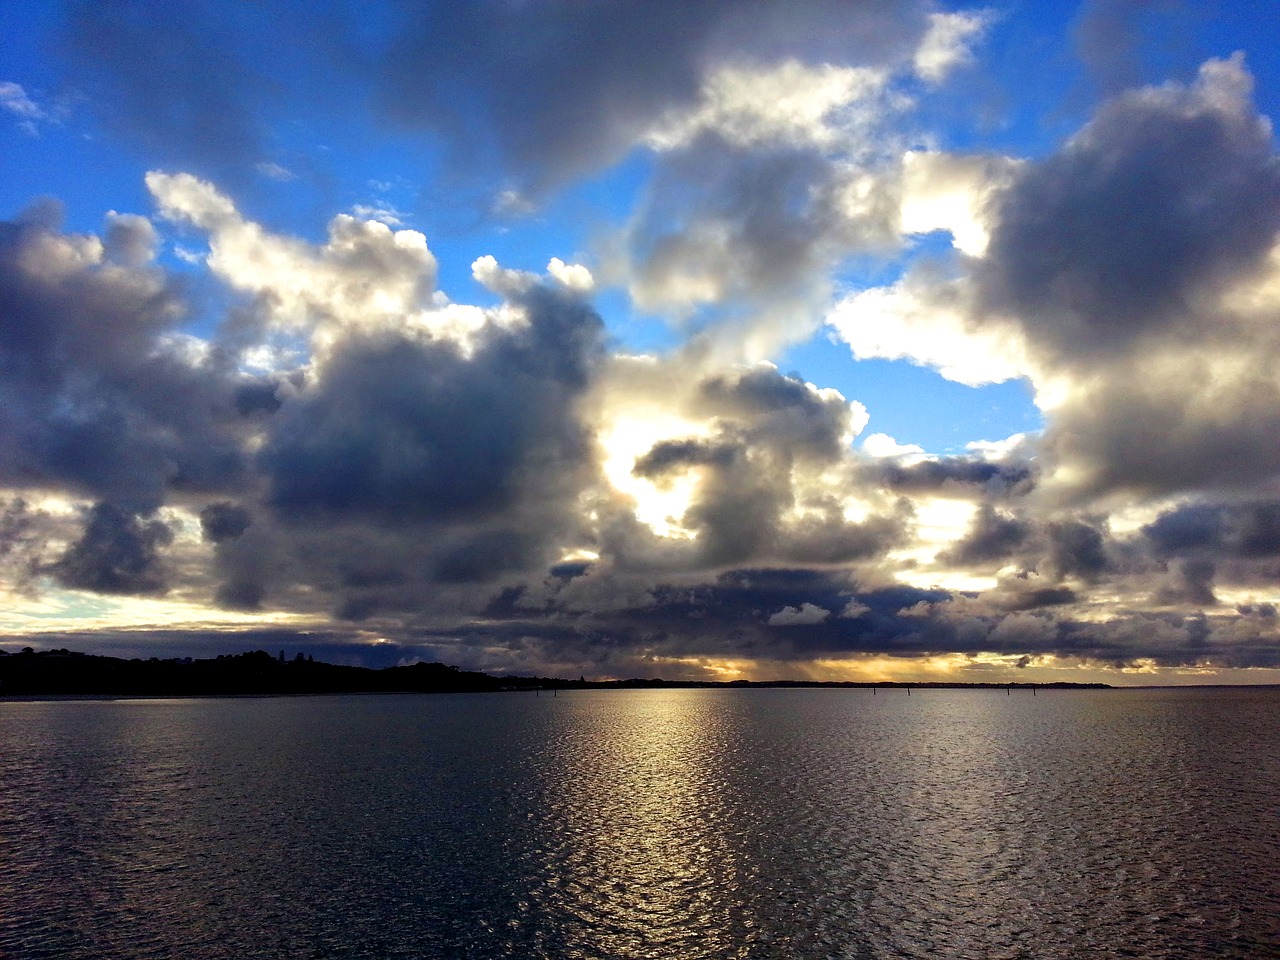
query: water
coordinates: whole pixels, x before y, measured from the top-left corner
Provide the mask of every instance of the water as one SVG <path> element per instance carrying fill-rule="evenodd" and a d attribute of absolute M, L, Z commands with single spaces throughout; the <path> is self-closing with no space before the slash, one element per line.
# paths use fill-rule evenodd
<path fill-rule="evenodd" d="M 600 691 L 536 697 L 522 694 L 0 704 L 0 956 L 18 958 L 487 958 L 1276 957 L 1280 949 L 1280 690 L 1042 692 L 807 690 Z"/>

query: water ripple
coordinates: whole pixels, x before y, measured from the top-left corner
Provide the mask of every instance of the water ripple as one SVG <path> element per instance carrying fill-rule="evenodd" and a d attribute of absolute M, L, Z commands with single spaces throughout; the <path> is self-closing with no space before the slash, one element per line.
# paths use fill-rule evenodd
<path fill-rule="evenodd" d="M 1280 955 L 1280 692 L 1270 690 L 1073 692 L 1011 697 L 981 690 L 874 696 L 855 690 L 578 692 L 558 697 L 466 696 L 0 704 L 0 956 L 19 958 L 637 958 L 1248 958 Z"/>

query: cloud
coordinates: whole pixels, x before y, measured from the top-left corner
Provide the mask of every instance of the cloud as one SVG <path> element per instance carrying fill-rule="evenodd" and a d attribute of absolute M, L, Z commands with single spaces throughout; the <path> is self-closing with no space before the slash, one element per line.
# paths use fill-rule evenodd
<path fill-rule="evenodd" d="M 914 55 L 915 70 L 922 79 L 930 83 L 939 83 L 953 70 L 972 61 L 971 43 L 980 36 L 992 19 L 991 11 L 972 11 L 951 13 L 930 13 L 928 30 Z"/>
<path fill-rule="evenodd" d="M 981 504 L 963 539 L 940 556 L 943 561 L 963 566 L 981 565 L 994 563 L 998 565 L 1012 557 L 1029 538 L 1031 528 L 1028 523 L 1013 516 L 1002 515 L 990 504 Z"/>
<path fill-rule="evenodd" d="M 142 521 L 135 515 L 110 504 L 98 502 L 87 512 L 82 537 L 71 545 L 49 570 L 58 582 L 67 587 L 108 594 L 157 594 L 167 591 L 166 575 L 158 551 L 173 541 L 173 531 L 160 520 Z"/>
<path fill-rule="evenodd" d="M 1198 321 L 1197 300 L 1238 275 L 1262 265 L 1280 227 L 1280 170 L 1273 152 L 1270 125 L 1255 113 L 1250 101 L 1251 79 L 1240 56 L 1206 62 L 1192 86 L 1149 88 L 1121 95 L 1103 106 L 1087 126 L 1044 163 L 1026 165 L 1001 199 L 981 279 L 987 308 L 1015 317 L 1035 345 L 1060 362 L 1085 362 Z"/>
<path fill-rule="evenodd" d="M 252 522 L 251 514 L 244 508 L 228 502 L 216 502 L 209 505 L 200 511 L 199 517 L 204 538 L 209 541 L 219 543 L 238 538 L 248 529 Z"/>
<path fill-rule="evenodd" d="M 49 112 L 31 99 L 24 88 L 20 84 L 9 81 L 0 82 L 0 108 L 16 117 L 20 128 L 30 136 L 39 136 L 39 123 L 45 122 L 51 119 Z"/>
<path fill-rule="evenodd" d="M 329 639 L 391 637 L 404 656 L 427 650 L 471 666 L 566 665 L 575 672 L 715 671 L 717 662 L 800 664 L 941 658 L 961 672 L 998 664 L 1276 664 L 1272 602 L 1279 565 L 1279 421 L 1280 171 L 1242 59 L 1209 61 L 1192 82 L 1126 91 L 1105 102 L 1076 134 L 1032 159 L 950 148 L 911 127 L 993 21 L 987 12 L 941 13 L 927 5 L 733 4 L 688 4 L 445 5 L 404 11 L 352 45 L 339 71 L 408 128 L 466 135 L 467 184 L 528 214 L 574 177 L 631 154 L 646 180 L 603 256 L 546 256 L 545 274 L 513 269 L 474 249 L 466 254 L 483 302 L 456 302 L 440 288 L 439 250 L 388 205 L 365 204 L 295 236 L 257 220 L 253 196 L 177 168 L 146 175 L 158 217 L 111 211 L 98 235 L 63 231 L 55 203 L 40 202 L 0 230 L 0 562 L 9 588 L 169 598 L 224 617 L 342 624 Z M 128 3 L 97 24 L 75 6 L 76 43 L 115 42 L 95 67 L 121 103 L 104 109 L 141 139 L 185 131 L 224 101 L 236 101 L 189 151 L 281 183 L 286 172 L 310 173 L 268 133 L 273 116 L 241 29 L 262 13 L 237 9 L 223 25 L 206 4 L 153 28 Z M 970 386 L 1026 377 L 1047 424 L 1044 434 L 973 443 L 962 456 L 940 456 L 867 428 L 866 406 L 763 361 L 825 319 L 856 356 L 911 360 Z M 643 355 L 613 342 L 591 297 L 618 311 L 617 288 L 677 325 L 678 346 Z M 178 82 L 163 105 L 127 57 L 169 45 L 148 83 Z M 217 91 L 195 90 L 187 70 L 205 67 Z"/>
<path fill-rule="evenodd" d="M 1280 502 L 1264 500 L 1240 503 L 1192 503 L 1163 512 L 1151 523 L 1141 529 L 1159 555 L 1169 557 L 1207 555 L 1226 555 L 1242 558 L 1266 558 L 1280 555 Z"/>
<path fill-rule="evenodd" d="M 1042 496 L 1075 505 L 1130 495 L 1245 488 L 1274 476 L 1280 465 L 1267 438 L 1279 428 L 1280 386 L 1271 372 L 1280 354 L 1280 341 L 1266 320 L 1279 302 L 1280 171 L 1268 123 L 1251 103 L 1252 80 L 1241 56 L 1204 63 L 1193 83 L 1130 90 L 1105 103 L 1082 129 L 1046 158 L 1020 163 L 967 161 L 957 167 L 968 179 L 961 194 L 981 198 L 948 215 L 956 223 L 975 215 L 988 242 L 970 242 L 941 261 L 918 263 L 892 284 L 853 292 L 838 304 L 827 320 L 858 357 L 902 358 L 933 367 L 949 378 L 973 385 L 1023 376 L 1031 381 L 1047 427 L 1037 449 Z M 929 162 L 945 169 L 957 162 L 936 153 Z"/>
<path fill-rule="evenodd" d="M 408 322 L 428 330 L 449 326 L 447 311 L 439 310 L 433 298 L 438 267 L 422 233 L 412 230 L 395 230 L 381 222 L 340 214 L 330 221 L 327 242 L 317 247 L 295 238 L 273 234 L 241 216 L 232 202 L 211 184 L 188 174 L 170 174 L 152 170 L 145 179 L 165 218 L 197 227 L 209 235 L 208 267 L 233 287 L 258 297 L 261 308 L 276 326 L 287 330 L 316 331 L 323 337 L 336 336 L 340 330 L 398 327 Z"/>
<path fill-rule="evenodd" d="M 63 28 L 63 48 L 80 86 L 93 92 L 92 105 L 112 127 L 144 145 L 154 157 L 214 164 L 225 171 L 244 159 L 257 160 L 267 135 L 255 107 L 261 106 L 266 85 L 237 43 L 231 26 L 240 18 L 206 3 L 187 4 L 179 14 L 164 10 L 150 0 L 123 0 L 106 8 L 87 2 L 69 3 Z"/>
<path fill-rule="evenodd" d="M 785 607 L 769 616 L 767 622 L 769 626 L 781 627 L 811 625 L 821 623 L 828 619 L 831 615 L 830 611 L 810 603 L 805 603 L 798 607 Z"/>
<path fill-rule="evenodd" d="M 926 27 L 925 5 L 909 1 L 868 6 L 811 0 L 778 8 L 754 3 L 746 6 L 715 0 L 582 6 L 564 1 L 540 5 L 437 5 L 418 12 L 392 42 L 380 80 L 384 108 L 397 121 L 446 131 L 452 144 L 465 145 L 471 159 L 496 156 L 506 170 L 536 191 L 617 160 L 677 110 L 696 108 L 708 75 L 721 65 L 778 63 L 787 59 L 822 64 L 862 60 L 872 65 L 910 54 Z"/>
<path fill-rule="evenodd" d="M 155 233 L 144 218 L 112 214 L 104 237 L 58 232 L 54 213 L 42 207 L 15 221 L 0 224 L 0 311 L 7 320 L 0 328 L 0 433 L 7 439 L 0 454 L 0 481 L 18 486 L 50 484 L 145 513 L 162 504 L 169 489 L 208 490 L 234 486 L 244 478 L 245 463 L 241 446 L 246 426 L 231 404 L 238 378 L 214 356 L 184 352 L 183 340 L 172 338 L 187 309 L 178 285 L 150 261 L 155 249 Z"/>

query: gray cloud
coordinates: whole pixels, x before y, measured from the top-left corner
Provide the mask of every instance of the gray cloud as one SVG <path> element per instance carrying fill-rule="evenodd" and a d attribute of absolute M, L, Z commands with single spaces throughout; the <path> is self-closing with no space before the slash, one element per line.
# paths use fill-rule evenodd
<path fill-rule="evenodd" d="M 1028 494 L 1034 487 L 1037 473 L 1032 464 L 1013 462 L 1005 463 L 962 457 L 947 457 L 904 464 L 892 459 L 875 460 L 864 465 L 863 472 L 869 482 L 880 483 L 896 491 L 907 493 L 935 493 L 998 496 L 1011 495 L 1020 496 Z"/>
<path fill-rule="evenodd" d="M 0 385 L 0 480 L 19 486 L 50 482 L 145 513 L 163 503 L 168 489 L 211 490 L 234 488 L 244 477 L 241 424 L 231 405 L 232 378 L 214 359 L 191 359 L 166 338 L 186 317 L 180 287 L 146 260 L 151 242 L 148 224 L 140 218 L 112 218 L 105 248 L 93 237 L 57 232 L 48 206 L 14 222 L 0 223 Z"/>
<path fill-rule="evenodd" d="M 1142 530 L 1158 555 L 1167 557 L 1209 555 L 1230 556 L 1240 558 L 1266 558 L 1280 555 L 1280 502 L 1265 500 L 1241 503 L 1203 503 L 1191 504 L 1164 512 Z"/>
<path fill-rule="evenodd" d="M 559 265 L 546 282 L 481 263 L 474 272 L 503 302 L 487 311 L 446 303 L 423 238 L 336 220 L 325 247 L 269 234 L 193 177 L 153 176 L 165 214 L 211 234 L 209 267 L 233 297 L 216 335 L 196 339 L 191 290 L 155 263 L 159 237 L 147 218 L 112 213 L 100 238 L 63 233 L 48 202 L 0 227 L 0 475 L 7 496 L 52 497 L 54 519 L 12 498 L 0 512 L 0 564 L 10 585 L 39 572 L 63 587 L 112 594 L 198 593 L 223 607 L 335 619 L 396 640 L 400 651 L 446 651 L 462 663 L 595 664 L 614 673 L 727 656 L 791 663 L 833 657 L 991 654 L 1129 663 L 1275 665 L 1274 614 L 1265 603 L 1219 604 L 1280 578 L 1280 506 L 1255 491 L 1280 474 L 1280 343 L 1266 299 L 1280 214 L 1280 168 L 1241 61 L 1210 62 L 1194 84 L 1124 92 L 1047 159 L 1027 162 L 916 151 L 878 128 L 889 108 L 871 93 L 834 98 L 833 114 L 795 124 L 751 85 L 789 56 L 803 92 L 817 63 L 887 66 L 867 87 L 903 78 L 932 8 L 922 3 L 730 3 L 405 5 L 381 38 L 354 39 L 340 68 L 361 97 L 373 83 L 396 122 L 454 137 L 481 180 L 500 167 L 513 187 L 538 194 L 642 146 L 657 173 L 622 237 L 617 279 L 647 306 L 698 311 L 689 343 L 666 357 L 607 359 L 603 322 L 582 298 L 586 271 Z M 947 218 L 929 206 L 973 201 L 963 253 L 932 269 L 947 314 L 997 345 L 1010 334 L 1045 406 L 1046 437 L 1002 458 L 873 459 L 850 448 L 866 411 L 769 366 L 732 367 L 808 330 L 846 257 L 902 249 L 909 164 L 955 180 L 915 197 L 917 225 Z M 150 4 L 129 2 L 101 14 L 76 3 L 69 40 L 116 124 L 171 151 L 225 167 L 261 159 L 272 110 L 243 27 L 287 10 L 269 3 L 219 17 L 208 3 L 153 25 Z M 633 487 L 691 491 L 674 537 L 654 533 L 616 479 L 611 416 L 625 427 L 631 400 L 640 450 L 620 439 Z M 1108 515 L 1137 494 L 1181 494 L 1152 524 L 1116 535 Z M 920 589 L 960 573 L 989 590 Z M 972 503 L 978 512 L 959 538 L 947 525 Z M 249 357 L 278 366 L 262 376 L 242 372 Z M 337 629 L 328 640 L 348 650 L 354 633 Z M 62 502 L 93 503 L 72 522 Z"/>
<path fill-rule="evenodd" d="M 512 330 L 492 326 L 469 358 L 452 343 L 411 338 L 394 333 L 351 336 L 335 345 L 317 382 L 286 403 L 273 420 L 271 436 L 260 458 L 271 481 L 271 503 L 285 517 L 364 515 L 385 519 L 414 518 L 442 522 L 482 518 L 503 510 L 522 497 L 551 497 L 588 457 L 587 443 L 574 411 L 575 400 L 585 389 L 600 348 L 601 321 L 581 300 L 540 287 L 521 296 L 529 325 Z"/>
<path fill-rule="evenodd" d="M 1078 520 L 1051 521 L 1047 526 L 1049 542 L 1048 564 L 1050 573 L 1058 578 L 1074 576 L 1087 580 L 1096 580 L 1108 568 L 1108 560 L 1103 533 L 1095 526 Z"/>
<path fill-rule="evenodd" d="M 810 472 L 847 467 L 854 421 L 848 402 L 832 391 L 821 391 L 768 365 L 702 377 L 685 402 L 685 413 L 714 425 L 712 436 L 660 441 L 637 459 L 632 473 L 662 483 L 688 470 L 698 470 L 701 480 L 682 523 L 697 534 L 696 542 L 673 548 L 660 544 L 649 531 L 622 515 L 605 527 L 601 540 L 606 554 L 624 567 L 711 568 L 762 562 L 833 564 L 867 560 L 880 556 L 905 539 L 910 522 L 909 507 L 889 500 L 882 511 L 855 523 L 845 518 L 839 492 L 816 488 L 807 480 Z M 800 517 L 792 514 L 797 505 L 806 508 Z"/>
<path fill-rule="evenodd" d="M 225 173 L 240 161 L 259 155 L 267 132 L 255 108 L 262 106 L 261 92 L 267 88 L 228 30 L 228 22 L 242 19 L 242 12 L 203 3 L 185 3 L 180 11 L 153 0 L 123 0 L 107 5 L 89 2 L 69 3 L 63 44 L 83 86 L 95 92 L 94 103 L 112 126 L 128 134 L 157 157 L 210 163 Z"/>
<path fill-rule="evenodd" d="M 963 538 L 951 548 L 942 552 L 939 558 L 948 563 L 965 566 L 1001 563 L 1017 553 L 1030 536 L 1032 529 L 1030 524 L 1016 517 L 1001 514 L 991 504 L 981 504 Z"/>
<path fill-rule="evenodd" d="M 137 516 L 112 504 L 97 503 L 87 513 L 82 534 L 48 570 L 65 587 L 109 594 L 161 594 L 168 589 L 165 571 L 159 551 L 173 541 L 173 531 L 160 520 L 143 521 Z"/>
<path fill-rule="evenodd" d="M 509 174 L 534 191 L 621 158 L 667 109 L 693 105 L 708 67 L 724 61 L 773 62 L 786 57 L 822 62 L 887 61 L 909 54 L 925 27 L 926 5 L 915 0 L 852 5 L 831 0 L 807 0 L 782 7 L 754 0 L 742 4 L 723 0 L 661 0 L 639 4 L 612 2 L 588 6 L 559 0 L 537 5 L 439 3 L 410 8 L 405 29 L 397 35 L 383 64 L 382 93 L 384 109 L 399 122 L 442 129 L 469 160 L 496 156 Z"/>
<path fill-rule="evenodd" d="M 1280 173 L 1268 125 L 1256 115 L 1247 99 L 1248 77 L 1235 61 L 1208 65 L 1195 86 L 1150 88 L 1121 95 L 1103 106 L 1091 122 L 1050 159 L 1027 167 L 1000 200 L 982 278 L 987 306 L 1018 317 L 1032 342 L 1061 360 L 1088 362 L 1196 318 L 1196 297 L 1204 291 L 1261 264 L 1280 228 Z"/>
<path fill-rule="evenodd" d="M 240 537 L 251 524 L 252 517 L 249 511 L 242 507 L 228 502 L 218 502 L 209 505 L 200 511 L 199 517 L 204 538 L 212 543 L 220 543 Z"/>

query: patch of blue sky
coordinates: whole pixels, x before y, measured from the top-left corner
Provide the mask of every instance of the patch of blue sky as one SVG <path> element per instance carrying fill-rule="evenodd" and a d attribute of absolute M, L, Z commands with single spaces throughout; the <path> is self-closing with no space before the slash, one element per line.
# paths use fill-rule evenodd
<path fill-rule="evenodd" d="M 915 444 L 932 455 L 963 454 L 968 443 L 981 440 L 1001 440 L 1018 433 L 1038 432 L 1043 426 L 1042 416 L 1032 401 L 1030 386 L 1023 380 L 973 387 L 947 380 L 934 371 L 902 360 L 853 360 L 847 346 L 821 334 L 789 350 L 778 362 L 781 369 L 821 386 L 837 388 L 847 399 L 864 404 L 870 419 L 857 443 L 870 434 L 884 433 L 903 444 Z"/>

